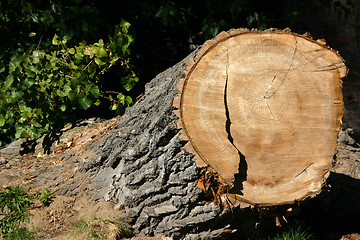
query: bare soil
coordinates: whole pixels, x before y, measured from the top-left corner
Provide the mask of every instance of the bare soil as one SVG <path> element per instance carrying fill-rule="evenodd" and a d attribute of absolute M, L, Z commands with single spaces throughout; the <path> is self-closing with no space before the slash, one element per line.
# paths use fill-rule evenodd
<path fill-rule="evenodd" d="M 94 119 L 81 123 L 78 127 L 67 126 L 63 131 L 61 136 L 56 143 L 52 145 L 50 150 L 47 155 L 43 138 L 30 146 L 25 144 L 23 140 L 19 140 L 12 143 L 0 150 L 0 187 L 13 186 L 20 185 L 30 193 L 42 192 L 45 188 L 55 193 L 55 197 L 50 205 L 37 207 L 30 209 L 31 216 L 30 223 L 27 227 L 36 229 L 38 239 L 84 239 L 83 236 L 73 236 L 72 231 L 79 221 L 83 219 L 90 219 L 94 217 L 119 221 L 124 212 L 120 209 L 115 210 L 112 202 L 106 202 L 102 199 L 95 201 L 85 192 L 90 187 L 86 179 L 86 174 L 77 170 L 77 163 L 85 159 L 89 153 L 84 151 L 86 146 L 99 139 L 119 120 L 115 118 L 111 120 L 103 122 Z"/>

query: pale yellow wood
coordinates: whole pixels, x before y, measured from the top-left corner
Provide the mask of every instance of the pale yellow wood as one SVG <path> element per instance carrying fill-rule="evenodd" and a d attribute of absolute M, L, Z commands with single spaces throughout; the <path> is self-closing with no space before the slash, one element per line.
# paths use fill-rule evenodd
<path fill-rule="evenodd" d="M 186 94 L 183 95 L 182 106 L 186 106 L 185 110 L 182 107 L 182 116 L 185 122 L 192 122 L 192 124 L 186 124 L 186 130 L 191 137 L 193 146 L 200 156 L 215 169 L 224 169 L 222 176 L 225 180 L 231 181 L 238 168 L 238 154 L 236 150 L 229 141 L 223 141 L 228 138 L 225 129 L 226 118 L 224 104 L 224 92 L 226 76 L 225 66 L 226 60 L 225 55 L 220 56 L 216 56 L 216 51 L 212 51 L 208 53 L 210 61 L 206 58 L 201 61 L 205 64 L 195 68 L 191 75 L 193 76 L 191 84 L 186 85 Z M 212 61 L 213 58 L 218 59 L 219 62 Z"/>
<path fill-rule="evenodd" d="M 343 110 L 341 78 L 346 75 L 346 68 L 341 57 L 335 52 L 322 45 L 296 34 L 271 32 L 249 32 L 230 36 L 215 43 L 200 57 L 186 77 L 181 96 L 180 109 L 183 128 L 197 154 L 215 170 L 231 188 L 234 183 L 234 175 L 239 172 L 240 153 L 246 157 L 246 179 L 243 183 L 243 189 L 236 194 L 245 201 L 260 204 L 280 204 L 305 198 L 319 192 L 327 176 L 334 153 Z"/>

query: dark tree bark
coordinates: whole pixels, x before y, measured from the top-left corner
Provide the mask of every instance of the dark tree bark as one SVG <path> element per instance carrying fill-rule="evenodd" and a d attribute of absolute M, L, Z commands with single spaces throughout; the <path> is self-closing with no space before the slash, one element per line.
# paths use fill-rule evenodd
<path fill-rule="evenodd" d="M 220 205 L 204 203 L 204 191 L 196 186 L 199 176 L 199 171 L 196 167 L 193 154 L 184 151 L 183 147 L 188 142 L 179 140 L 180 130 L 175 127 L 178 119 L 173 112 L 172 101 L 178 94 L 176 84 L 183 75 L 183 71 L 186 67 L 186 63 L 195 56 L 194 52 L 185 59 L 173 67 L 156 76 L 146 87 L 145 95 L 132 107 L 127 110 L 125 116 L 102 141 L 91 147 L 87 151 L 94 151 L 93 156 L 87 164 L 83 166 L 83 170 L 87 170 L 92 177 L 94 188 L 90 190 L 95 198 L 103 198 L 117 203 L 117 207 L 124 207 L 135 229 L 146 235 L 162 234 L 180 238 L 194 239 L 219 236 L 228 233 L 223 231 L 235 223 L 244 222 L 243 229 L 252 229 L 255 225 L 255 219 L 246 214 L 241 215 L 242 210 L 240 206 L 235 209 L 223 209 Z"/>

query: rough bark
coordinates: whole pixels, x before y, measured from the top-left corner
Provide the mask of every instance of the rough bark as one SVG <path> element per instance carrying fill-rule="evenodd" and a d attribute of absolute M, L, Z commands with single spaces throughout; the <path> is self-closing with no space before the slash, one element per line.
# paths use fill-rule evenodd
<path fill-rule="evenodd" d="M 233 205 L 233 197 L 225 193 L 223 187 L 225 180 L 216 171 L 207 171 L 213 168 L 212 163 L 199 163 L 198 152 L 191 149 L 189 138 L 180 138 L 183 133 L 179 127 L 179 114 L 174 114 L 181 106 L 175 103 L 179 95 L 178 85 L 185 76 L 184 70 L 189 70 L 188 63 L 199 58 L 205 53 L 204 48 L 194 52 L 182 61 L 154 78 L 146 87 L 144 96 L 132 107 L 127 110 L 124 118 L 119 121 L 105 138 L 87 149 L 88 155 L 83 160 L 81 170 L 88 172 L 94 187 L 90 190 L 95 199 L 103 198 L 116 203 L 118 208 L 124 208 L 131 222 L 141 235 L 164 234 L 175 238 L 194 239 L 200 239 L 231 235 L 243 236 L 249 230 L 254 229 L 256 224 L 256 217 L 247 203 L 238 201 Z M 235 170 L 232 175 L 236 174 L 242 159 L 240 155 L 240 163 L 235 161 Z M 220 43 L 224 38 L 224 34 L 217 38 Z M 230 114 L 225 112 L 225 120 Z M 225 133 L 224 137 L 229 141 L 229 137 Z M 335 134 L 335 143 L 330 146 L 335 148 L 336 140 Z M 294 202 L 297 198 L 285 202 Z M 338 68 L 344 70 L 342 65 Z M 321 190 L 317 188 L 315 192 Z"/>
<path fill-rule="evenodd" d="M 119 207 L 124 207 L 136 229 L 143 235 L 165 234 L 174 237 L 192 239 L 220 236 L 225 233 L 224 229 L 240 218 L 247 218 L 233 212 L 241 211 L 240 208 L 223 210 L 220 206 L 213 203 L 205 204 L 202 197 L 203 190 L 195 186 L 199 177 L 199 171 L 196 167 L 193 154 L 184 151 L 183 147 L 187 142 L 179 140 L 180 130 L 175 127 L 178 119 L 173 113 L 172 100 L 179 94 L 176 85 L 181 77 L 189 59 L 193 58 L 195 52 L 181 62 L 157 76 L 147 85 L 144 96 L 132 107 L 127 110 L 125 116 L 100 143 L 90 147 L 87 151 L 92 152 L 94 157 L 88 159 L 82 170 L 91 170 L 93 187 L 92 191 L 94 198 L 103 198 L 116 202 Z M 245 228 L 249 225 L 253 227 L 256 222 L 252 221 L 246 221 Z"/>

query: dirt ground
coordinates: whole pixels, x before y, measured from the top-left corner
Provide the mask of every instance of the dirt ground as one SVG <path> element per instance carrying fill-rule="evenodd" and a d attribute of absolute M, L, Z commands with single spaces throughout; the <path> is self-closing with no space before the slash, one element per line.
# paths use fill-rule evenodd
<path fill-rule="evenodd" d="M 85 239 L 84 236 L 73 236 L 72 231 L 77 224 L 82 220 L 90 219 L 94 217 L 112 220 L 120 220 L 118 217 L 123 215 L 123 209 L 114 210 L 113 203 L 102 200 L 94 201 L 86 194 L 86 190 L 89 186 L 86 180 L 86 174 L 77 170 L 76 163 L 85 157 L 88 153 L 84 152 L 86 146 L 99 139 L 116 123 L 118 119 L 114 119 L 104 122 L 94 119 L 81 124 L 75 128 L 67 127 L 57 143 L 52 146 L 49 154 L 44 153 L 43 139 L 35 143 L 28 149 L 24 148 L 24 140 L 19 140 L 14 142 L 0 150 L 0 187 L 13 186 L 20 185 L 30 193 L 42 192 L 45 188 L 55 193 L 55 197 L 49 206 L 43 206 L 30 209 L 31 215 L 29 229 L 36 229 L 38 239 Z M 71 151 L 77 156 L 65 158 L 63 156 L 72 156 Z"/>
<path fill-rule="evenodd" d="M 55 197 L 50 205 L 31 209 L 31 222 L 27 227 L 36 229 L 38 239 L 51 239 L 55 240 L 66 239 L 72 240 L 79 239 L 87 239 L 85 234 L 74 236 L 73 231 L 81 220 L 88 219 L 95 217 L 99 218 L 126 222 L 126 217 L 122 209 L 114 209 L 114 205 L 101 199 L 97 201 L 92 200 L 86 191 L 90 186 L 85 173 L 78 170 L 78 164 L 83 162 L 94 153 L 90 151 L 85 151 L 86 147 L 102 138 L 116 123 L 120 118 L 116 118 L 106 121 L 101 121 L 97 119 L 86 120 L 74 127 L 69 125 L 64 129 L 62 134 L 51 147 L 47 148 L 48 154 L 44 153 L 46 146 L 44 137 L 31 145 L 25 144 L 23 140 L 16 141 L 0 149 L 0 187 L 20 185 L 31 193 L 40 192 L 47 189 L 55 193 Z M 352 137 L 351 129 L 346 129 L 339 134 L 338 152 L 333 164 L 332 173 L 329 183 L 342 181 L 346 184 L 353 183 L 359 188 L 360 170 L 360 147 Z M 322 211 L 315 212 L 313 208 L 321 209 L 316 204 L 304 209 L 303 215 L 298 219 L 311 222 L 313 218 L 315 228 L 317 221 L 325 221 L 336 215 L 332 213 L 327 218 Z M 335 191 L 336 196 L 325 196 L 332 206 L 336 206 L 331 201 L 337 201 L 337 195 L 343 196 L 342 189 L 338 187 Z M 358 233 L 344 231 L 341 239 L 357 239 Z M 326 219 L 316 219 L 313 214 L 324 215 Z M 352 204 L 360 205 L 358 200 L 354 201 L 346 197 Z M 344 212 L 344 211 L 331 207 L 326 210 Z M 150 239 L 169 239 L 164 237 L 158 236 Z M 145 238 L 132 238 L 136 240 Z M 354 197 L 358 199 L 358 194 Z M 340 236 L 335 234 L 331 236 Z"/>

